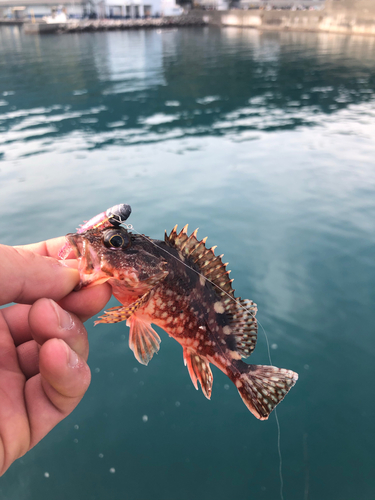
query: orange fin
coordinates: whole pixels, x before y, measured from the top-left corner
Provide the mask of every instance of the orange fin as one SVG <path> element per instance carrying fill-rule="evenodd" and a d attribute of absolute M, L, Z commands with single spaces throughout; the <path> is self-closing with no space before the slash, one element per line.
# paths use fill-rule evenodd
<path fill-rule="evenodd" d="M 211 395 L 213 380 L 213 376 L 211 371 L 209 362 L 207 360 L 196 353 L 192 349 L 184 348 L 183 350 L 184 362 L 187 367 L 192 381 L 195 388 L 198 390 L 198 386 L 197 381 L 199 381 L 203 392 L 207 399 L 210 399 Z"/>
<path fill-rule="evenodd" d="M 142 306 L 148 301 L 151 292 L 149 291 L 139 298 L 139 299 L 128 306 L 117 306 L 106 310 L 104 315 L 99 317 L 99 319 L 93 324 L 96 325 L 102 323 L 117 323 L 128 319 Z"/>
<path fill-rule="evenodd" d="M 129 347 L 133 351 L 136 358 L 141 364 L 147 365 L 153 356 L 153 354 L 159 351 L 161 339 L 151 326 L 149 322 L 137 317 L 133 315 L 128 322 L 128 326 L 130 326 Z"/>
<path fill-rule="evenodd" d="M 298 374 L 290 370 L 277 368 L 273 366 L 251 365 L 246 365 L 245 370 L 238 378 L 234 380 L 239 393 L 248 409 L 260 420 L 266 420 L 272 411 L 284 398 L 289 391 L 294 385 L 298 379 Z"/>

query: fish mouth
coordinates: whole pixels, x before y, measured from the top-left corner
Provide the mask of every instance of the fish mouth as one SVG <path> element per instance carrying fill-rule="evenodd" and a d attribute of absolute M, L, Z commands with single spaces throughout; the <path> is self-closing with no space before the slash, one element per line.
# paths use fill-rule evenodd
<path fill-rule="evenodd" d="M 86 238 L 79 234 L 72 233 L 65 236 L 68 244 L 75 254 L 78 261 L 78 270 L 80 274 L 80 282 L 75 289 L 76 291 L 82 288 L 87 288 L 91 286 L 95 286 L 103 283 L 109 280 L 112 276 L 109 275 L 102 270 L 101 259 L 97 252 Z"/>
<path fill-rule="evenodd" d="M 66 241 L 70 248 L 71 251 L 72 249 L 74 253 L 76 258 L 80 258 L 82 256 L 83 244 L 83 238 L 77 234 L 71 233 L 66 235 Z"/>

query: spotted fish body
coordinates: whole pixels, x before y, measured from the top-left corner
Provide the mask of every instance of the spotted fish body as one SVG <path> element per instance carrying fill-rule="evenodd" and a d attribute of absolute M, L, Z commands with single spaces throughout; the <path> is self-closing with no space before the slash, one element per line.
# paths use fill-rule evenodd
<path fill-rule="evenodd" d="M 108 310 L 96 323 L 114 323 L 126 320 L 130 328 L 129 344 L 139 362 L 147 364 L 160 347 L 160 337 L 151 326 L 152 322 L 160 327 L 181 344 L 185 363 L 196 390 L 199 382 L 205 396 L 210 400 L 213 380 L 210 363 L 214 364 L 232 380 L 249 410 L 259 419 L 265 420 L 299 378 L 293 371 L 270 366 L 250 365 L 241 360 L 250 355 L 255 348 L 257 336 L 256 305 L 252 301 L 235 298 L 226 264 L 222 263 L 221 256 L 215 256 L 213 248 L 207 249 L 205 245 L 206 239 L 198 241 L 196 230 L 188 237 L 186 225 L 179 234 L 175 229 L 162 241 L 152 240 L 142 235 L 132 234 L 123 228 L 93 227 L 84 232 L 68 235 L 67 240 L 77 254 L 82 287 L 106 281 L 112 286 L 113 294 L 123 305 Z"/>

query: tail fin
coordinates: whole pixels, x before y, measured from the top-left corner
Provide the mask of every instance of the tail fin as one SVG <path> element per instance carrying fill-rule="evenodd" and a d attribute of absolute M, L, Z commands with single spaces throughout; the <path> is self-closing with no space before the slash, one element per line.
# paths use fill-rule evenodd
<path fill-rule="evenodd" d="M 298 374 L 290 370 L 277 368 L 273 366 L 251 365 L 246 365 L 245 371 L 234 380 L 239 393 L 248 409 L 260 420 L 266 420 L 277 404 L 283 400 L 285 396 L 294 385 L 298 379 Z"/>

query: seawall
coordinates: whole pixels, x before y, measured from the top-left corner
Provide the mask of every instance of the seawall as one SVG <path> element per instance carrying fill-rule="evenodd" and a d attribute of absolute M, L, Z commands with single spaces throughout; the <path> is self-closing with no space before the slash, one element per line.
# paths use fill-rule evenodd
<path fill-rule="evenodd" d="M 177 28 L 187 26 L 201 26 L 207 24 L 201 15 L 199 16 L 181 16 L 171 17 L 140 19 L 120 19 L 116 20 L 110 19 L 88 20 L 70 20 L 66 23 L 58 23 L 48 24 L 44 22 L 26 22 L 23 26 L 24 33 L 34 35 L 52 33 L 68 33 L 119 30 L 146 29 L 164 29 Z"/>
<path fill-rule="evenodd" d="M 209 24 L 221 26 L 234 26 L 252 28 L 271 31 L 280 30 L 327 32 L 349 34 L 375 35 L 375 16 L 364 16 L 361 12 L 341 10 L 343 11 L 333 11 L 324 9 L 319 11 L 296 11 L 282 10 L 278 11 L 252 10 L 206 11 L 202 13 L 203 18 L 207 20 Z"/>
<path fill-rule="evenodd" d="M 167 28 L 210 24 L 220 26 L 230 26 L 252 28 L 268 31 L 286 30 L 293 31 L 330 32 L 334 33 L 368 35 L 375 36 L 375 0 L 357 0 L 354 9 L 353 0 L 341 0 L 340 8 L 336 8 L 335 0 L 327 0 L 326 8 L 320 11 L 262 10 L 249 10 L 207 11 L 196 9 L 183 16 L 152 19 L 112 20 L 108 19 L 100 20 L 72 20 L 63 25 L 46 25 L 42 23 L 26 23 L 24 27 L 26 33 L 62 32 L 63 33 L 89 31 L 116 30 L 151 28 Z"/>

